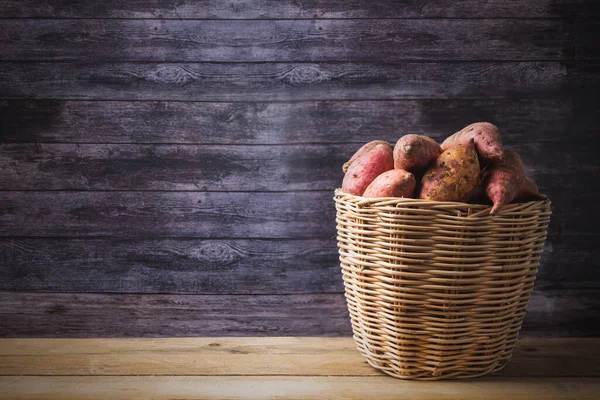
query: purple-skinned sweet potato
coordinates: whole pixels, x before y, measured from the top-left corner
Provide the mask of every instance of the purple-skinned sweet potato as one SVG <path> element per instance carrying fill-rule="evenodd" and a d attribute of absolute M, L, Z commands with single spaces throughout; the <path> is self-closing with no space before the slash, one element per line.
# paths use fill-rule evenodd
<path fill-rule="evenodd" d="M 503 146 L 499 129 L 493 124 L 486 122 L 478 122 L 469 125 L 445 139 L 441 146 L 443 151 L 452 146 L 459 144 L 467 144 L 472 138 L 474 141 L 475 149 L 481 160 L 485 163 L 492 163 L 501 160 L 504 154 Z"/>
<path fill-rule="evenodd" d="M 443 151 L 425 173 L 421 181 L 421 185 L 419 198 L 425 200 L 446 201 L 465 202 L 470 199 L 478 184 L 480 179 L 480 167 L 478 157 L 474 147 L 474 143 L 472 139 L 466 144 L 461 144 L 450 147 Z"/>
<path fill-rule="evenodd" d="M 350 160 L 343 164 L 342 171 L 345 173 L 353 162 L 371 150 L 378 145 L 387 145 L 391 147 L 391 145 L 386 141 L 379 140 L 375 140 L 367 143 L 357 150 L 350 159 Z"/>
<path fill-rule="evenodd" d="M 416 186 L 416 180 L 413 174 L 407 171 L 400 169 L 392 169 L 381 174 L 367 187 L 362 197 L 374 198 L 385 197 L 413 197 Z"/>
<path fill-rule="evenodd" d="M 525 183 L 525 170 L 524 165 L 519 155 L 515 152 L 511 150 L 505 150 L 503 159 L 495 163 L 489 168 L 484 185 L 487 196 L 494 203 L 490 212 L 493 216 L 505 205 L 513 201 L 517 196 Z"/>
<path fill-rule="evenodd" d="M 393 169 L 393 160 L 392 147 L 387 143 L 377 145 L 353 161 L 348 168 L 343 179 L 342 186 L 342 190 L 347 193 L 359 196 L 362 196 L 368 185 L 378 176 L 386 171 Z"/>
<path fill-rule="evenodd" d="M 425 135 L 408 134 L 400 138 L 397 142 L 394 148 L 394 168 L 408 171 L 414 173 L 421 172 L 437 158 L 441 152 L 441 146 L 433 139 Z"/>

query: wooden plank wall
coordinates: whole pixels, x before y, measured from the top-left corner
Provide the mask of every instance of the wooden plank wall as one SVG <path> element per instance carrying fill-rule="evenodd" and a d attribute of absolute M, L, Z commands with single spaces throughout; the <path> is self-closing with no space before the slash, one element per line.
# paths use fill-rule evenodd
<path fill-rule="evenodd" d="M 521 153 L 533 178 L 553 202 L 553 217 L 538 280 L 523 330 L 524 336 L 599 336 L 600 330 L 592 321 L 600 316 L 599 210 L 596 202 L 600 193 L 598 156 L 592 144 L 599 132 L 600 51 L 597 43 L 600 8 L 594 0 L 452 1 L 394 1 L 156 0 L 144 2 L 61 0 L 0 0 L 0 336 L 51 337 L 254 335 L 350 335 L 336 250 L 333 189 L 341 184 L 341 164 L 364 142 L 378 138 L 394 141 L 403 133 L 424 133 L 439 140 L 470 122 L 487 120 L 500 125 L 506 145 Z"/>

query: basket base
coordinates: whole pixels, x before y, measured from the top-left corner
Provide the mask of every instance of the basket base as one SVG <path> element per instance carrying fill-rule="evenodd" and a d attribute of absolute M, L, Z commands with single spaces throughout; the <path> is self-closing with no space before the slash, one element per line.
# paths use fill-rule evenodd
<path fill-rule="evenodd" d="M 411 375 L 404 375 L 394 372 L 398 370 L 397 366 L 392 365 L 386 366 L 372 360 L 372 357 L 365 351 L 361 347 L 358 341 L 354 338 L 359 352 L 363 355 L 370 366 L 386 374 L 395 378 L 406 380 L 432 381 L 439 380 L 454 380 L 475 378 L 487 375 L 502 370 L 508 364 L 509 358 L 504 358 L 500 359 L 492 365 L 484 370 L 476 372 L 455 371 L 448 373 L 440 373 L 438 374 L 434 371 L 424 371 L 420 373 L 416 373 Z"/>
<path fill-rule="evenodd" d="M 395 378 L 406 380 L 432 381 L 439 380 L 455 380 L 476 378 L 490 374 L 501 370 L 506 367 L 508 361 L 504 360 L 494 367 L 482 372 L 474 374 L 470 374 L 456 373 L 446 375 L 434 376 L 410 376 L 400 375 L 394 372 L 390 369 L 380 367 L 376 365 L 367 358 L 367 363 L 372 367 L 386 374 Z"/>

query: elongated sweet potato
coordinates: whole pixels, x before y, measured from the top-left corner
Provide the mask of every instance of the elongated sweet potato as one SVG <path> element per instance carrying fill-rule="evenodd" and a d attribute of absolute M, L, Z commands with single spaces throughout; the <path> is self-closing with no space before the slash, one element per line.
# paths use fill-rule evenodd
<path fill-rule="evenodd" d="M 473 204 L 492 205 L 491 201 L 487 197 L 485 191 L 485 178 L 486 178 L 489 166 L 484 166 L 480 169 L 479 178 L 476 186 L 472 192 L 470 198 L 468 199 L 468 203 Z"/>
<path fill-rule="evenodd" d="M 384 197 L 413 197 L 416 186 L 416 180 L 413 174 L 407 171 L 400 169 L 392 169 L 381 174 L 367 187 L 363 195 L 365 197 L 373 198 Z"/>
<path fill-rule="evenodd" d="M 392 147 L 387 143 L 377 145 L 370 150 L 354 160 L 350 165 L 347 170 L 342 183 L 342 190 L 347 193 L 362 196 L 368 185 L 378 176 L 384 172 L 393 169 L 393 160 Z"/>
<path fill-rule="evenodd" d="M 367 143 L 361 147 L 358 151 L 354 153 L 350 160 L 343 164 L 342 169 L 344 173 L 348 170 L 349 166 L 357 159 L 364 155 L 374 148 L 375 146 L 380 145 L 387 145 L 391 147 L 391 145 L 386 141 L 379 140 L 375 140 Z"/>
<path fill-rule="evenodd" d="M 478 122 L 469 125 L 445 139 L 441 146 L 443 151 L 450 147 L 459 144 L 466 144 L 469 140 L 474 139 L 475 147 L 477 153 L 483 162 L 490 163 L 501 160 L 504 154 L 500 131 L 495 125 L 487 122 Z"/>
<path fill-rule="evenodd" d="M 524 165 L 519 155 L 515 152 L 511 150 L 505 150 L 503 159 L 497 162 L 490 167 L 486 177 L 485 188 L 486 193 L 489 199 L 494 203 L 490 213 L 494 215 L 505 205 L 513 201 L 519 193 L 525 182 L 525 172 Z"/>
<path fill-rule="evenodd" d="M 528 177 L 526 177 L 521 188 L 515 197 L 515 201 L 526 201 L 543 200 L 547 198 L 547 197 L 539 192 L 539 188 L 534 180 Z"/>
<path fill-rule="evenodd" d="M 421 172 L 439 156 L 441 152 L 440 145 L 433 139 L 427 136 L 412 134 L 408 134 L 400 138 L 397 142 L 394 148 L 394 168 L 401 169 L 414 173 Z"/>
<path fill-rule="evenodd" d="M 430 168 L 426 171 L 421 181 L 421 185 L 419 198 L 427 200 L 464 202 L 469 200 L 479 181 L 480 167 L 478 157 L 474 147 L 474 143 L 471 139 L 467 144 L 461 144 L 447 148 L 434 162 Z"/>
<path fill-rule="evenodd" d="M 484 190 L 482 182 L 479 182 L 473 190 L 467 202 L 471 204 L 487 204 L 489 203 L 489 199 L 485 196 Z"/>

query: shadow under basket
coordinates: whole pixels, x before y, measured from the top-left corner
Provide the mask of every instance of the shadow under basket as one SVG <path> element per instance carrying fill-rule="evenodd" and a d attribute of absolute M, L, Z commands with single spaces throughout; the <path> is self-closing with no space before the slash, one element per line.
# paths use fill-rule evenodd
<path fill-rule="evenodd" d="M 335 195 L 338 246 L 348 308 L 357 347 L 371 366 L 397 378 L 420 380 L 472 378 L 500 370 L 507 364 L 516 343 L 539 265 L 551 213 L 549 200 L 510 204 L 504 207 L 496 216 L 490 216 L 490 206 L 398 198 L 371 199 L 347 194 L 338 189 Z"/>

